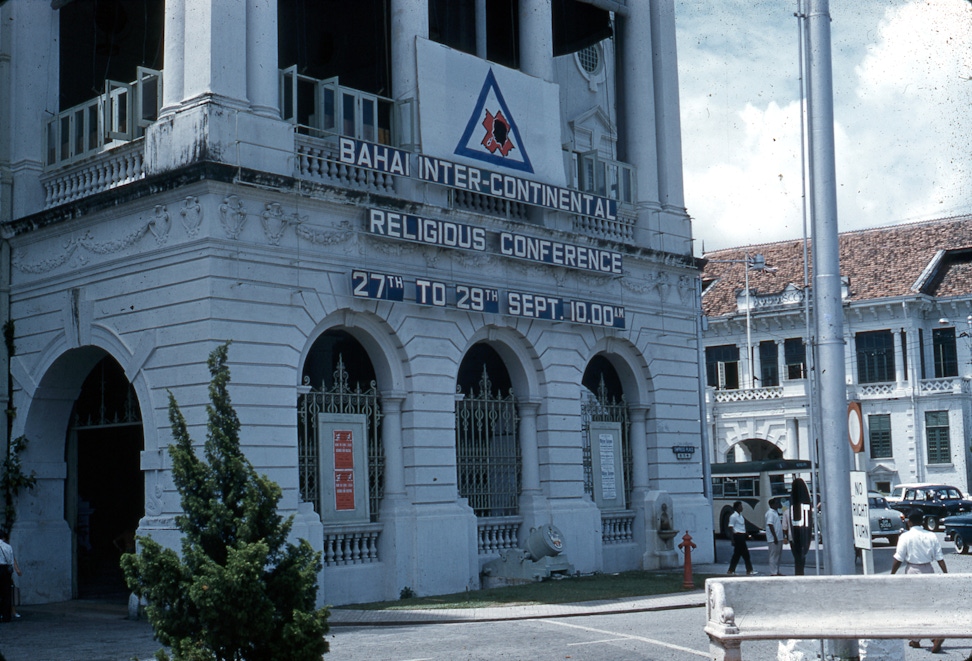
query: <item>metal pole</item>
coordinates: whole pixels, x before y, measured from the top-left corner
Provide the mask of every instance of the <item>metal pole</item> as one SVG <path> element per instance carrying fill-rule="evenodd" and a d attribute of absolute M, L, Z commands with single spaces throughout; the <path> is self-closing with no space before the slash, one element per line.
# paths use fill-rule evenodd
<path fill-rule="evenodd" d="M 843 327 L 836 192 L 830 17 L 828 0 L 810 0 L 808 16 L 809 83 L 810 95 L 810 168 L 813 179 L 811 188 L 813 229 L 815 321 L 819 351 L 819 390 L 821 417 L 821 448 L 822 472 L 826 474 L 823 495 L 823 505 L 827 513 L 824 522 L 826 569 L 833 575 L 855 574 L 850 500 L 849 457 Z M 856 641 L 829 641 L 833 654 L 840 658 L 856 657 L 858 653 Z"/>

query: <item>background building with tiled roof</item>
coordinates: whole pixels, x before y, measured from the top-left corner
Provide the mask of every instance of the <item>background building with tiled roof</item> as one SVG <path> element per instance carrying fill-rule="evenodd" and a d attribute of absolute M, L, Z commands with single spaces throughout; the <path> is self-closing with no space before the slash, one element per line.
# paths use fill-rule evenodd
<path fill-rule="evenodd" d="M 894 484 L 919 481 L 942 482 L 969 491 L 972 378 L 972 216 L 965 216 L 840 234 L 840 271 L 843 283 L 845 350 L 848 400 L 861 402 L 864 424 L 864 449 L 851 463 L 867 473 L 869 486 L 887 492 Z M 706 374 L 706 412 L 713 463 L 777 458 L 812 459 L 811 386 L 808 381 L 808 360 L 812 366 L 813 327 L 812 292 L 812 245 L 798 240 L 728 249 L 707 254 L 703 277 L 703 338 Z M 760 254 L 766 267 L 746 269 L 744 265 Z"/>

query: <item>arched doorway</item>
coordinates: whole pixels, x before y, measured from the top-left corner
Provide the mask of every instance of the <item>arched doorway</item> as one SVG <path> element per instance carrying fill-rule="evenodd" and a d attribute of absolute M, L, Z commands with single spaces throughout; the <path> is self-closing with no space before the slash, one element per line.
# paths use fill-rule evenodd
<path fill-rule="evenodd" d="M 369 518 L 372 522 L 377 521 L 384 488 L 384 451 L 381 439 L 381 404 L 374 367 L 365 348 L 348 332 L 341 330 L 330 330 L 317 339 L 309 352 L 302 371 L 303 392 L 298 397 L 298 443 L 299 485 L 301 500 L 312 503 L 326 525 L 333 522 L 328 520 L 322 502 L 322 486 L 321 452 L 334 451 L 327 438 L 322 438 L 321 415 L 331 414 L 360 416 L 364 423 L 366 440 L 368 507 Z"/>
<path fill-rule="evenodd" d="M 143 448 L 143 432 L 140 411 L 134 390 L 120 365 L 109 355 L 97 363 L 87 376 L 72 410 L 65 448 L 68 473 L 65 491 L 65 517 L 73 532 L 73 595 L 78 598 L 124 598 L 127 594 L 119 562 L 122 553 L 134 550 L 135 532 L 144 510 L 143 475 L 140 468 L 140 453 Z"/>
<path fill-rule="evenodd" d="M 501 546 L 516 542 L 517 521 L 498 521 L 504 517 L 517 517 L 521 482 L 521 452 L 518 431 L 518 413 L 510 375 L 500 355 L 486 343 L 477 343 L 470 348 L 460 365 L 457 380 L 456 423 L 456 458 L 459 495 L 467 500 L 480 521 L 481 534 L 485 525 L 491 530 L 503 530 Z M 491 525 L 484 523 L 484 519 L 496 519 Z"/>
<path fill-rule="evenodd" d="M 624 396 L 621 380 L 616 370 L 604 355 L 597 355 L 589 362 L 582 379 L 582 391 L 581 414 L 585 492 L 595 497 L 594 457 L 592 453 L 592 429 L 613 430 L 617 435 L 620 448 L 623 490 L 613 500 L 623 508 L 631 501 L 633 460 L 630 440 L 630 422 L 628 416 L 628 406 Z"/>
<path fill-rule="evenodd" d="M 773 443 L 767 440 L 754 438 L 741 441 L 730 447 L 726 455 L 727 462 L 758 461 L 779 459 L 783 459 L 783 451 Z"/>

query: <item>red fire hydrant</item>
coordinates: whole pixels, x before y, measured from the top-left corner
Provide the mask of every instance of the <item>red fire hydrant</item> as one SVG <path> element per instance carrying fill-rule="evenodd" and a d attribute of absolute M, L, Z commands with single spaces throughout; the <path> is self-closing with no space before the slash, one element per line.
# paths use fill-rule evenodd
<path fill-rule="evenodd" d="M 694 589 L 692 571 L 691 550 L 697 548 L 697 545 L 693 543 L 691 535 L 686 531 L 678 548 L 684 550 L 685 559 L 684 562 L 683 589 Z"/>

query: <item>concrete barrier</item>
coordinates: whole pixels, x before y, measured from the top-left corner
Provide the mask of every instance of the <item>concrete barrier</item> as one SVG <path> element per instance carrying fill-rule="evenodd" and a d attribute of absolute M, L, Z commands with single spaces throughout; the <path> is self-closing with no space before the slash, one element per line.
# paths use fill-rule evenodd
<path fill-rule="evenodd" d="M 706 633 L 709 637 L 711 658 L 715 661 L 742 661 L 741 642 L 749 640 L 832 639 L 900 639 L 968 637 L 970 630 L 969 608 L 972 601 L 972 574 L 935 574 L 931 575 L 877 575 L 720 578 L 706 580 L 707 614 Z"/>

